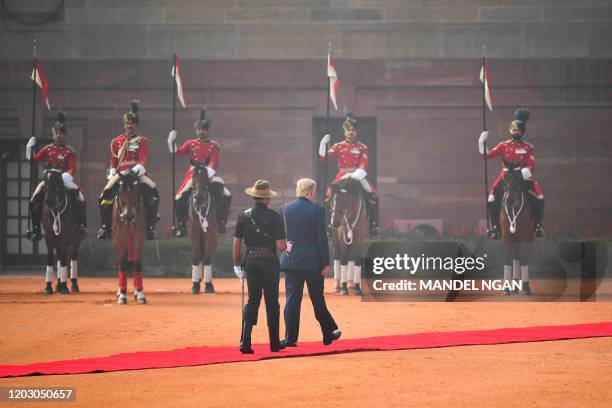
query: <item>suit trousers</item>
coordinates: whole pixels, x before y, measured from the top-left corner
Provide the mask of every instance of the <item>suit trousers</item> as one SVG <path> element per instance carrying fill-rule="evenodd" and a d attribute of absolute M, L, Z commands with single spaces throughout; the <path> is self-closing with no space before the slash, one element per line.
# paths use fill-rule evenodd
<path fill-rule="evenodd" d="M 258 312 L 263 292 L 265 302 L 268 327 L 274 328 L 279 326 L 280 315 L 279 294 L 279 289 L 280 267 L 278 259 L 275 255 L 274 257 L 247 257 L 245 263 L 245 271 L 248 288 L 248 301 L 244 309 L 244 320 L 256 326 L 258 318 Z"/>
<path fill-rule="evenodd" d="M 285 341 L 292 343 L 297 343 L 299 332 L 301 304 L 304 286 L 304 283 L 306 283 L 316 319 L 319 323 L 323 336 L 327 335 L 339 328 L 327 308 L 324 297 L 324 278 L 319 271 L 306 271 L 292 270 L 286 272 L 285 288 L 286 290 L 286 303 L 284 311 L 284 317 L 286 326 Z"/>

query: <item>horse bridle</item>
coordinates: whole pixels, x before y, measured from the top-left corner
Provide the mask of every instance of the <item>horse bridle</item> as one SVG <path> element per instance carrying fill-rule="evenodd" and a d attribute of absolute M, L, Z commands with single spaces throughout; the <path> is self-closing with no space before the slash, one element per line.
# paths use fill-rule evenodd
<path fill-rule="evenodd" d="M 130 187 L 125 184 L 122 180 L 120 180 L 119 195 L 118 193 L 116 198 L 117 204 L 117 209 L 119 213 L 119 217 L 121 221 L 126 224 L 130 224 L 130 223 L 134 224 L 138 222 L 140 209 L 141 205 L 140 206 L 141 197 L 140 192 L 136 192 L 136 200 L 134 204 L 135 209 L 135 213 L 133 218 L 131 221 L 127 221 L 123 213 L 124 205 L 121 195 L 122 189 L 126 187 L 129 191 Z"/>
<path fill-rule="evenodd" d="M 516 230 L 516 222 L 524 207 L 525 193 L 521 188 L 520 192 L 521 196 L 521 202 L 517 212 L 516 209 L 516 205 L 511 205 L 512 212 L 512 216 L 510 213 L 508 203 L 509 192 L 507 188 L 506 183 L 504 183 L 504 194 L 502 199 L 503 201 L 503 208 L 509 223 L 509 230 L 512 235 Z M 505 171 L 513 171 L 508 168 L 504 168 Z M 521 167 L 513 169 L 513 170 L 517 170 Z"/>
<path fill-rule="evenodd" d="M 69 202 L 65 188 L 59 188 L 57 205 L 53 207 L 47 206 L 49 213 L 53 219 L 52 222 L 52 228 L 55 235 L 58 236 L 61 234 L 62 225 L 61 224 L 61 217 L 66 210 Z M 46 170 L 45 171 L 45 179 L 47 178 L 47 174 L 52 172 L 60 174 L 60 180 L 61 180 L 61 172 L 59 169 L 51 168 Z M 62 200 L 59 196 L 63 191 L 63 206 L 62 204 Z M 46 194 L 56 194 L 54 193 L 50 193 L 47 188 Z M 63 186 L 63 181 L 59 181 L 61 184 L 59 185 Z M 57 208 L 62 207 L 61 210 Z"/>
<path fill-rule="evenodd" d="M 201 202 L 200 201 L 201 196 L 196 194 L 195 187 L 193 187 L 192 200 L 192 209 L 197 216 L 201 227 L 203 232 L 206 233 L 208 226 L 208 216 L 210 211 L 211 203 L 211 195 L 210 190 L 208 187 L 208 182 L 205 188 L 205 194 L 206 200 Z M 194 172 L 197 168 L 199 175 L 201 171 L 204 171 L 208 181 L 209 181 L 208 176 L 204 167 L 205 166 L 194 166 Z M 205 208 L 206 210 L 204 214 L 202 214 L 202 208 Z M 193 180 L 192 183 L 193 186 Z"/>
<path fill-rule="evenodd" d="M 353 241 L 353 231 L 361 215 L 362 205 L 362 197 L 358 193 L 358 198 L 359 206 L 357 212 L 357 214 L 352 224 L 346 216 L 346 210 L 336 210 L 336 197 L 338 193 L 334 191 L 333 200 L 331 211 L 332 217 L 333 220 L 333 215 L 338 213 L 342 214 L 344 222 L 346 226 L 346 231 L 343 236 L 344 243 L 347 245 L 351 245 Z M 340 189 L 341 193 L 348 195 L 348 189 Z"/>

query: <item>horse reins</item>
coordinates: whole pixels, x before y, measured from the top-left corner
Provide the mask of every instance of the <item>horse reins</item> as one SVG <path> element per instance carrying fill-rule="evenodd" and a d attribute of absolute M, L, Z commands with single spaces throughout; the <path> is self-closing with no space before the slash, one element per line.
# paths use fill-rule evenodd
<path fill-rule="evenodd" d="M 334 194 L 332 210 L 332 214 L 339 213 L 343 214 L 344 223 L 345 221 L 347 231 L 343 235 L 343 240 L 346 245 L 351 245 L 353 241 L 353 231 L 360 217 L 362 208 L 362 204 L 363 198 L 359 195 L 358 197 L 359 205 L 356 217 L 352 224 L 349 221 L 346 215 L 346 211 L 338 211 L 335 209 L 336 205 L 336 194 Z"/>

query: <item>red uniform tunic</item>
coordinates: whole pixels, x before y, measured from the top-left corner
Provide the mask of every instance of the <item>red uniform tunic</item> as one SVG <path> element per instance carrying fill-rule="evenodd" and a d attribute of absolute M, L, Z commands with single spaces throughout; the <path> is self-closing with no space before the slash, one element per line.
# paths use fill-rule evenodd
<path fill-rule="evenodd" d="M 368 147 L 364 144 L 360 142 L 351 143 L 347 141 L 335 143 L 327 153 L 328 158 L 338 158 L 338 172 L 332 183 L 333 184 L 337 183 L 344 175 L 359 168 L 366 170 L 368 169 Z M 366 181 L 376 195 L 376 191 L 366 178 Z M 329 188 L 326 194 L 329 195 Z M 324 156 L 320 159 L 324 160 Z"/>
<path fill-rule="evenodd" d="M 213 140 L 200 141 L 202 140 L 196 138 L 185 141 L 175 152 L 177 156 L 189 155 L 190 160 L 207 163 L 206 165 L 216 170 L 219 164 L 219 144 Z M 190 167 L 185 176 L 183 181 L 177 191 L 178 196 L 184 189 L 187 184 L 191 181 L 193 168 Z"/>
<path fill-rule="evenodd" d="M 59 146 L 55 144 L 49 144 L 38 151 L 32 159 L 32 163 L 44 162 L 48 164 L 59 168 L 63 172 L 67 172 L 74 176 L 76 174 L 77 160 L 75 150 L 71 147 L 64 145 Z"/>
<path fill-rule="evenodd" d="M 498 157 L 502 157 L 505 161 L 518 163 L 522 168 L 524 167 L 528 168 L 533 175 L 535 172 L 534 146 L 526 142 L 516 142 L 512 139 L 510 139 L 505 141 L 501 142 L 492 149 L 487 152 L 486 158 L 489 159 Z M 503 165 L 501 171 L 491 189 L 490 194 L 493 194 L 493 192 L 497 186 L 503 179 L 504 176 Z M 532 176 L 531 180 L 533 184 L 536 194 L 543 195 L 543 192 L 539 183 Z"/>
<path fill-rule="evenodd" d="M 111 146 L 111 153 L 112 155 L 110 165 L 111 168 L 116 168 L 119 172 L 131 169 L 134 165 L 139 164 L 143 165 L 146 169 L 146 162 L 148 154 L 148 140 L 146 137 L 139 135 L 133 137 L 127 142 L 127 146 L 123 147 L 126 142 L 127 135 L 123 134 L 113 139 Z"/>

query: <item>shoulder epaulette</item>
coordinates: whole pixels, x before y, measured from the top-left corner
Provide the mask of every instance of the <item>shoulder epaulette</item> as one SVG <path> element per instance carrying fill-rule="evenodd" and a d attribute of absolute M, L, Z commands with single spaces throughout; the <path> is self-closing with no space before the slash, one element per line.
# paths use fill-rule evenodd
<path fill-rule="evenodd" d="M 217 146 L 218 147 L 220 146 L 218 142 L 212 139 L 208 140 L 213 144 Z"/>
<path fill-rule="evenodd" d="M 366 148 L 368 148 L 366 147 L 368 146 L 363 143 L 359 141 L 357 141 L 357 145 L 358 144 Z"/>
<path fill-rule="evenodd" d="M 73 146 L 69 145 L 65 145 L 71 152 L 76 154 L 77 152 L 77 151 Z"/>

